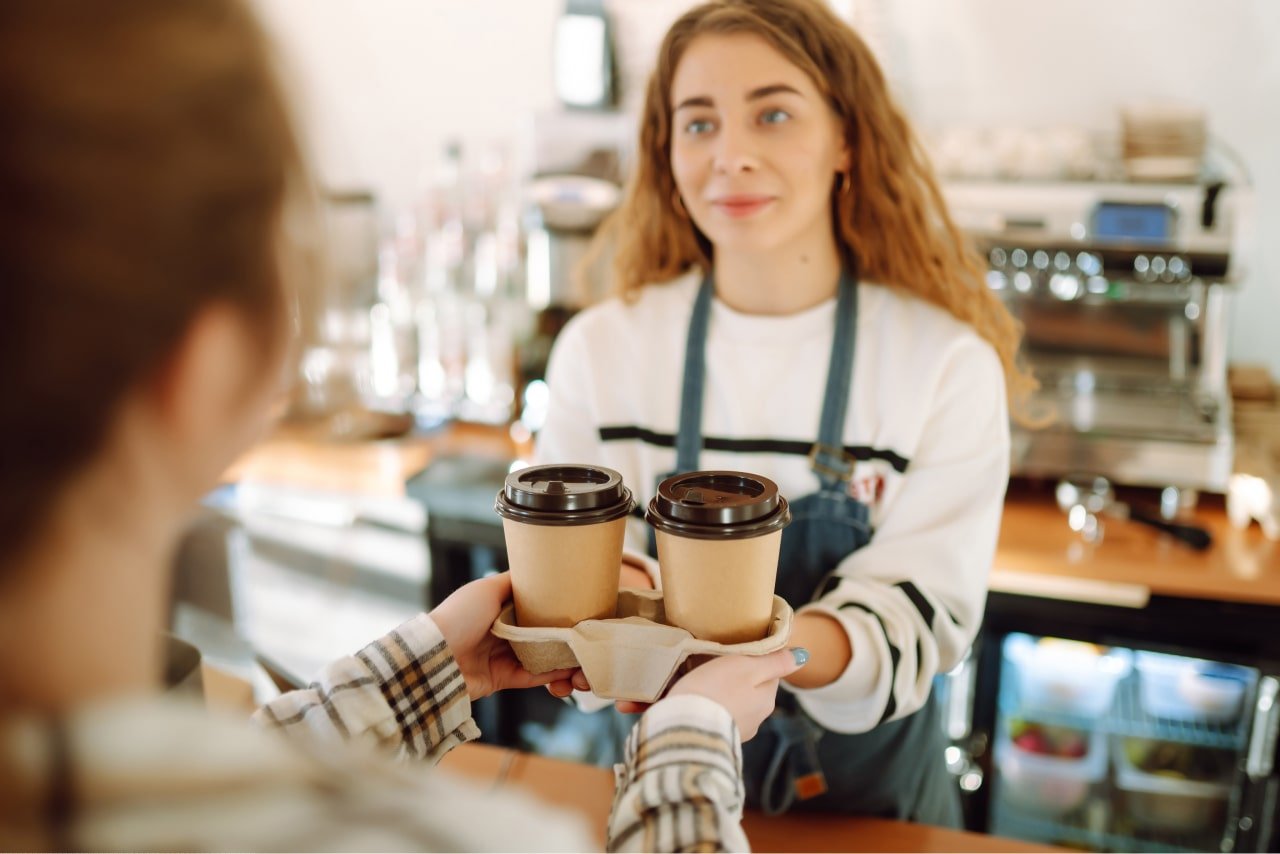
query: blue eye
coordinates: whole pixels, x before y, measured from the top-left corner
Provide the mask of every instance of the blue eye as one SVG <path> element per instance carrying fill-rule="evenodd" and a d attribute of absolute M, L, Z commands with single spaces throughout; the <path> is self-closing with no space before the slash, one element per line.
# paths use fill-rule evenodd
<path fill-rule="evenodd" d="M 772 109 L 764 112 L 760 117 L 760 121 L 765 124 L 779 124 L 790 119 L 791 115 L 784 110 L 780 109 Z"/>
<path fill-rule="evenodd" d="M 713 125 L 710 120 L 702 119 L 696 119 L 686 124 L 685 129 L 686 133 L 693 135 L 699 135 L 707 133 L 713 129 Z"/>

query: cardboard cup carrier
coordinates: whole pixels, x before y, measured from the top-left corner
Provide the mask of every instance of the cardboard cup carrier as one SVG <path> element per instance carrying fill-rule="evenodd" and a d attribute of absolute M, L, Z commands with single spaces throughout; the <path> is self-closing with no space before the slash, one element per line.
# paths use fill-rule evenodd
<path fill-rule="evenodd" d="M 620 591 L 615 619 L 585 621 L 572 628 L 526 628 L 515 624 L 513 606 L 507 606 L 492 628 L 493 634 L 508 641 L 525 669 L 534 674 L 564 668 L 581 667 L 595 695 L 605 698 L 652 702 L 660 698 L 691 656 L 764 655 L 785 647 L 790 635 L 793 611 L 783 598 L 774 596 L 769 635 L 752 643 L 724 644 L 696 639 L 686 630 L 670 625 L 663 607 L 662 591 L 625 588 Z"/>
<path fill-rule="evenodd" d="M 792 520 L 789 508 L 773 481 L 761 476 L 731 471 L 703 471 L 674 476 L 661 482 L 645 516 L 655 529 L 667 618 L 697 638 L 728 644 L 757 641 L 766 636 L 773 618 L 775 585 L 782 529 Z"/>
<path fill-rule="evenodd" d="M 502 517 L 512 581 L 516 624 L 527 627 L 570 627 L 582 621 L 614 617 L 616 610 L 625 522 L 635 503 L 617 471 L 601 467 L 569 464 L 533 466 L 509 474 L 495 502 L 495 511 Z"/>

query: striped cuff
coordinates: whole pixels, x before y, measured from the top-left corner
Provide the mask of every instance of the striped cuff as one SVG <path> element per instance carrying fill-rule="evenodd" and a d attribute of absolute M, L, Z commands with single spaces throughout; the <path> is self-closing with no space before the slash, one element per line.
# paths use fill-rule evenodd
<path fill-rule="evenodd" d="M 394 715 L 404 747 L 410 755 L 423 756 L 445 752 L 458 744 L 478 738 L 480 733 L 472 719 L 468 691 L 460 670 L 440 631 L 427 614 L 421 614 L 359 651 L 356 656 L 375 676 L 383 696 Z"/>
<path fill-rule="evenodd" d="M 627 741 L 625 763 L 615 767 L 616 793 L 610 817 L 607 851 L 699 851 L 750 850 L 741 828 L 744 791 L 742 780 L 740 740 L 731 716 L 722 706 L 705 697 L 683 695 L 664 699 L 649 709 L 633 729 Z"/>
<path fill-rule="evenodd" d="M 626 744 L 624 762 L 614 768 L 620 791 L 646 775 L 671 767 L 699 766 L 724 780 L 737 793 L 736 808 L 740 810 L 742 798 L 740 739 L 733 718 L 725 708 L 709 698 L 693 695 L 680 695 L 662 700 L 646 711 L 629 736 Z"/>

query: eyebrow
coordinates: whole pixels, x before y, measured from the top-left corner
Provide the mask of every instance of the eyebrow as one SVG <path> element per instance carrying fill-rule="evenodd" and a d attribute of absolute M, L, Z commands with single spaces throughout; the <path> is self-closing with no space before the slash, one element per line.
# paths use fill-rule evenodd
<path fill-rule="evenodd" d="M 800 97 L 804 97 L 798 90 L 787 84 L 778 83 L 760 87 L 750 91 L 746 96 L 746 101 L 755 101 L 776 94 L 792 94 Z M 674 108 L 673 112 L 692 107 L 713 107 L 713 100 L 708 96 L 694 96 L 681 102 Z"/>

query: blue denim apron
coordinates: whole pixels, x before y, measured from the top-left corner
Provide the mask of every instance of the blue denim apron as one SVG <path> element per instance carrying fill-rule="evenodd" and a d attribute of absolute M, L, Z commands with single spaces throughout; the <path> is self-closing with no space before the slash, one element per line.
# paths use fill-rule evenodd
<path fill-rule="evenodd" d="M 842 734 L 825 730 L 802 710 L 792 693 L 780 690 L 776 709 L 754 739 L 744 745 L 744 768 L 748 805 L 774 815 L 791 809 L 878 816 L 953 827 L 962 826 L 958 792 L 944 764 L 945 743 L 938 706 L 932 694 L 922 709 L 899 720 L 885 721 L 866 733 Z M 850 496 L 847 486 L 854 461 L 843 452 L 843 432 L 851 383 L 856 340 L 858 288 L 856 278 L 846 272 L 839 283 L 835 331 L 817 441 L 809 455 L 820 484 L 819 491 L 789 500 L 793 519 L 782 538 L 776 592 L 796 608 L 819 596 L 839 562 L 873 538 L 868 506 Z M 714 286 L 708 273 L 696 297 L 688 330 L 675 470 L 667 475 L 697 470 L 702 443 L 702 410 L 705 373 L 705 346 Z M 651 533 L 650 552 L 656 555 Z"/>

